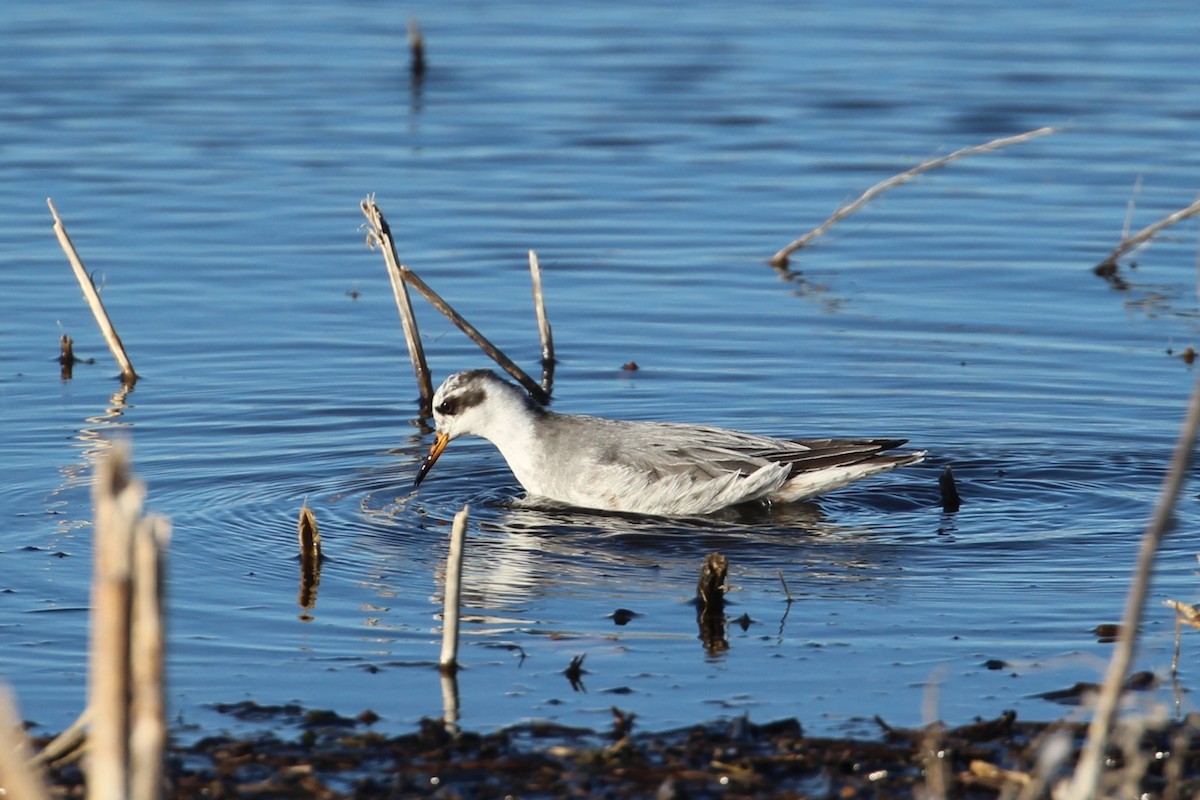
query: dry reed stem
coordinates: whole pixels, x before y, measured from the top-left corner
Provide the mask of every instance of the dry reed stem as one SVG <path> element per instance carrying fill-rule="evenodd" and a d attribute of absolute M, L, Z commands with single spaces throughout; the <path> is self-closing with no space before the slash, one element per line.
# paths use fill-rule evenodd
<path fill-rule="evenodd" d="M 300 585 L 297 602 L 306 612 L 299 618 L 307 622 L 313 618 L 308 612 L 315 606 L 320 579 L 321 547 L 321 540 L 314 514 L 309 506 L 303 505 L 298 520 L 298 532 L 300 559 Z"/>
<path fill-rule="evenodd" d="M 317 562 L 321 557 L 321 539 L 313 511 L 305 504 L 301 509 L 298 521 L 298 536 L 301 561 Z"/>
<path fill-rule="evenodd" d="M 728 571 L 728 561 L 726 557 L 716 551 L 706 556 L 703 563 L 697 585 L 697 602 L 700 615 L 721 614 L 724 610 L 724 604 L 725 584 Z"/>
<path fill-rule="evenodd" d="M 402 323 L 403 331 L 421 398 L 421 413 L 427 417 L 432 411 L 433 390 L 430 373 L 421 342 L 417 323 L 403 275 L 407 268 L 399 261 L 388 224 L 372 195 L 363 200 L 360 206 L 372 227 L 372 231 L 368 236 L 368 246 L 378 245 L 383 253 L 387 270 Z"/>
<path fill-rule="evenodd" d="M 1173 677 L 1177 675 L 1181 652 L 1182 634 L 1184 624 L 1200 630 L 1200 608 L 1168 598 L 1162 604 L 1176 611 L 1175 640 L 1174 652 L 1171 667 L 1171 673 Z"/>
<path fill-rule="evenodd" d="M 64 368 L 69 367 L 78 361 L 73 352 L 73 339 L 65 333 L 60 336 L 60 353 L 59 362 Z"/>
<path fill-rule="evenodd" d="M 959 511 L 961 507 L 961 498 L 958 492 L 956 482 L 951 467 L 946 465 L 938 480 L 941 503 L 944 513 L 954 513 Z"/>
<path fill-rule="evenodd" d="M 49 795 L 44 782 L 35 765 L 36 761 L 32 758 L 29 743 L 24 731 L 22 719 L 10 690 L 0 685 L 0 796 L 25 800 L 48 800 Z"/>
<path fill-rule="evenodd" d="M 134 800 L 156 800 L 162 796 L 164 755 L 167 742 L 166 711 L 164 692 L 164 554 L 171 530 L 169 521 L 160 516 L 149 516 L 138 519 L 133 548 L 135 574 L 133 596 L 132 640 L 130 653 L 132 686 L 130 736 L 130 797 Z"/>
<path fill-rule="evenodd" d="M 461 576 L 464 542 L 470 507 L 465 506 L 456 515 L 453 522 L 445 575 L 444 607 L 443 618 L 443 636 L 439 667 L 442 673 L 453 675 L 458 669 L 457 656 L 459 640 L 459 616 L 461 597 Z"/>
<path fill-rule="evenodd" d="M 367 197 L 361 205 L 374 230 L 368 235 L 368 244 L 373 247 L 377 244 L 383 245 L 384 254 L 395 289 L 395 278 L 399 277 L 405 285 L 410 285 L 423 295 L 430 304 L 449 319 L 480 347 L 493 360 L 528 391 L 533 398 L 543 405 L 549 403 L 549 394 L 514 362 L 495 346 L 416 274 L 413 270 L 399 262 L 387 222 L 372 197 Z M 421 365 L 427 377 L 428 371 L 421 352 Z M 429 402 L 434 393 L 429 387 Z M 425 388 L 422 384 L 423 404 Z M 415 346 L 420 347 L 418 339 Z M 419 382 L 423 379 L 418 375 Z"/>
<path fill-rule="evenodd" d="M 427 67 L 425 56 L 424 39 L 416 18 L 412 17 L 408 22 L 408 41 L 410 52 L 410 72 L 414 81 L 419 81 L 425 74 Z"/>
<path fill-rule="evenodd" d="M 1137 636 L 1158 548 L 1170 528 L 1175 506 L 1187 473 L 1200 424 L 1200 376 L 1190 398 L 1187 414 L 1156 506 L 1142 537 L 1137 559 L 1122 618 L 1119 636 L 1106 672 L 1082 752 L 1067 795 L 1068 800 L 1091 800 L 1097 796 L 1106 747 L 1124 682 L 1133 659 Z"/>
<path fill-rule="evenodd" d="M 1179 210 L 1144 228 L 1132 236 L 1124 236 L 1119 245 L 1103 260 L 1096 265 L 1095 270 L 1100 271 L 1110 270 L 1116 266 L 1118 259 L 1127 253 L 1147 243 L 1160 231 L 1178 222 L 1200 213 L 1200 199 L 1185 208 Z"/>
<path fill-rule="evenodd" d="M 724 652 L 729 646 L 725 631 L 726 616 L 725 611 L 725 599 L 728 559 L 717 551 L 709 554 L 704 559 L 697 584 L 696 595 L 697 619 L 699 637 L 708 653 L 713 654 Z"/>
<path fill-rule="evenodd" d="M 69 261 L 103 335 L 121 370 L 122 380 L 127 383 L 134 383 L 138 378 L 118 334 L 110 319 L 92 280 L 80 258 L 51 199 L 47 197 L 47 203 L 55 221 L 54 230 L 59 242 Z"/>
<path fill-rule="evenodd" d="M 923 715 L 925 723 L 921 741 L 921 759 L 925 777 L 924 797 L 928 800 L 945 800 L 952 783 L 952 778 L 947 756 L 942 744 L 944 726 L 939 720 L 938 712 L 941 682 L 944 678 L 944 671 L 930 677 L 926 682 L 923 699 Z"/>
<path fill-rule="evenodd" d="M 542 404 L 549 403 L 549 396 L 543 388 L 458 313 L 411 269 L 405 269 L 404 280 L 419 291 L 429 303 L 451 320 L 491 358 L 526 389 L 535 400 Z"/>
<path fill-rule="evenodd" d="M 529 254 L 529 261 L 536 318 L 542 347 L 542 386 L 548 396 L 551 393 L 555 363 L 554 349 L 552 331 L 545 308 L 540 265 L 536 251 L 530 249 Z"/>
<path fill-rule="evenodd" d="M 87 737 L 87 728 L 90 723 L 90 711 L 86 707 L 73 723 L 42 748 L 33 758 L 34 764 L 52 766 L 77 760 L 82 756 Z"/>
<path fill-rule="evenodd" d="M 878 183 L 868 189 L 857 199 L 838 208 L 831 216 L 815 228 L 777 252 L 768 262 L 780 269 L 787 269 L 789 256 L 825 233 L 836 223 L 859 210 L 876 197 L 889 189 L 904 183 L 923 173 L 946 165 L 958 159 L 968 156 L 991 151 L 1057 132 L 1062 129 L 1053 127 L 1043 127 L 1017 135 L 998 138 L 979 145 L 963 148 L 944 156 L 926 161 L 913 168 Z"/>
<path fill-rule="evenodd" d="M 129 762 L 130 632 L 133 586 L 132 554 L 135 528 L 144 493 L 143 486 L 130 478 L 128 450 L 124 444 L 114 443 L 108 454 L 98 462 L 93 490 L 95 527 L 89 678 L 89 706 L 92 711 L 88 764 L 88 785 L 90 800 L 122 800 L 129 796 Z"/>
<path fill-rule="evenodd" d="M 777 568 L 777 573 L 787 601 L 790 604 L 795 601 L 787 584 L 781 569 Z"/>

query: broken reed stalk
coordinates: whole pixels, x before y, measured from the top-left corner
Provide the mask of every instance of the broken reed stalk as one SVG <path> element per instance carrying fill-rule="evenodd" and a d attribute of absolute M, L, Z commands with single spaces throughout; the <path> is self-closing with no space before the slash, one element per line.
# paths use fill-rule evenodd
<path fill-rule="evenodd" d="M 955 513 L 961 509 L 961 498 L 957 490 L 957 485 L 950 466 L 946 466 L 938 479 L 941 504 L 945 513 Z"/>
<path fill-rule="evenodd" d="M 859 210 L 876 197 L 889 189 L 904 183 L 923 173 L 946 165 L 958 159 L 968 156 L 991 151 L 1046 135 L 1060 132 L 1061 128 L 1043 127 L 1017 135 L 998 138 L 982 144 L 960 149 L 945 156 L 926 161 L 913 168 L 878 183 L 868 189 L 857 199 L 840 207 L 828 218 L 815 228 L 778 251 L 768 262 L 780 269 L 787 269 L 789 256 L 825 233 L 836 223 Z"/>
<path fill-rule="evenodd" d="M 299 617 L 306 622 L 314 618 L 308 613 L 315 605 L 320 580 L 321 540 L 314 514 L 309 506 L 305 505 L 301 509 L 298 521 L 298 534 L 300 558 L 300 585 L 297 602 L 307 612 Z"/>
<path fill-rule="evenodd" d="M 129 794 L 129 697 L 131 692 L 129 663 L 132 596 L 132 553 L 134 530 L 143 495 L 142 484 L 131 482 L 128 471 L 127 452 L 123 446 L 114 444 L 107 456 L 100 459 L 93 489 L 94 509 L 94 565 L 89 677 L 89 706 L 92 710 L 92 723 L 89 736 L 88 775 L 89 798 L 97 800 L 119 800 Z"/>
<path fill-rule="evenodd" d="M 73 352 L 73 339 L 65 333 L 60 336 L 60 353 L 59 362 L 64 368 L 68 368 L 74 364 L 77 360 Z"/>
<path fill-rule="evenodd" d="M 728 562 L 726 557 L 719 553 L 714 552 L 707 555 L 703 563 L 697 585 L 697 595 L 696 599 L 699 636 L 707 652 L 712 656 L 725 651 L 729 646 L 725 636 L 725 586 L 728 570 Z"/>
<path fill-rule="evenodd" d="M 454 675 L 458 668 L 457 656 L 459 633 L 459 615 L 461 596 L 461 576 L 464 542 L 470 507 L 464 506 L 462 510 L 456 514 L 453 523 L 445 574 L 442 648 L 438 666 L 442 674 Z"/>
<path fill-rule="evenodd" d="M 536 318 L 542 347 L 542 386 L 547 394 L 551 394 L 555 364 L 554 349 L 552 331 L 546 312 L 542 285 L 540 265 L 536 251 L 532 249 L 528 251 Z"/>
<path fill-rule="evenodd" d="M 162 574 L 162 550 L 170 533 L 166 519 L 141 515 L 145 486 L 130 475 L 128 446 L 116 442 L 97 464 L 93 490 L 95 527 L 89 678 L 90 727 L 87 778 L 91 800 L 150 800 L 161 797 L 163 753 L 166 737 L 163 695 Z"/>
<path fill-rule="evenodd" d="M 103 335 L 121 370 L 122 380 L 127 383 L 134 383 L 138 377 L 128 357 L 118 334 L 110 319 L 92 280 L 80 258 L 51 199 L 47 197 L 47 203 L 55 221 L 54 230 L 59 242 L 69 261 Z"/>
<path fill-rule="evenodd" d="M 404 274 L 405 281 L 419 291 L 429 303 L 451 320 L 491 358 L 526 389 L 538 402 L 544 405 L 549 403 L 549 396 L 543 388 L 459 314 L 412 270 L 408 269 Z"/>
<path fill-rule="evenodd" d="M 1175 647 L 1171 667 L 1172 678 L 1177 675 L 1181 652 L 1182 632 L 1184 624 L 1195 629 L 1200 629 L 1200 607 L 1170 599 L 1163 601 L 1163 605 L 1171 608 L 1176 612 Z"/>
<path fill-rule="evenodd" d="M 1200 199 L 1185 208 L 1181 209 L 1146 227 L 1131 236 L 1124 236 L 1120 243 L 1105 259 L 1098 263 L 1094 269 L 1099 274 L 1112 270 L 1117 264 L 1118 259 L 1132 250 L 1148 242 L 1162 230 L 1178 222 L 1200 213 Z"/>
<path fill-rule="evenodd" d="M 410 285 L 423 295 L 430 304 L 448 318 L 481 348 L 493 360 L 524 387 L 536 401 L 544 405 L 549 403 L 549 394 L 514 362 L 494 345 L 442 298 L 412 270 L 398 261 L 387 221 L 371 196 L 361 202 L 361 207 L 373 228 L 368 237 L 369 246 L 381 245 L 395 286 L 395 276 L 399 277 L 405 285 Z M 423 350 L 421 356 L 422 369 L 428 375 L 428 368 L 424 364 Z M 431 402 L 433 392 L 430 387 L 428 396 Z M 422 384 L 423 398 L 426 387 Z M 410 344 L 410 354 L 414 345 Z M 418 339 L 415 346 L 420 347 Z M 400 295 L 397 291 L 398 303 Z"/>
<path fill-rule="evenodd" d="M 423 78 L 427 68 L 423 36 L 417 21 L 415 17 L 408 20 L 408 41 L 410 52 L 410 73 L 413 80 L 418 81 Z"/>
<path fill-rule="evenodd" d="M 47 800 L 49 796 L 45 783 L 35 765 L 28 739 L 25 733 L 21 716 L 11 692 L 7 687 L 0 686 L 0 792 L 9 798 L 20 798 L 24 800 Z"/>
<path fill-rule="evenodd" d="M 1187 475 L 1200 424 L 1200 376 L 1191 396 L 1186 417 L 1154 512 L 1143 534 L 1131 583 L 1127 596 L 1118 637 L 1097 701 L 1086 739 L 1067 797 L 1071 800 L 1089 800 L 1096 797 L 1106 748 L 1125 678 L 1131 665 L 1157 551 L 1171 524 L 1177 499 Z"/>
<path fill-rule="evenodd" d="M 408 269 L 399 261 L 388 223 L 374 201 L 373 195 L 362 200 L 360 206 L 372 228 L 367 240 L 370 247 L 379 246 L 383 253 L 387 270 L 401 319 L 403 331 L 421 398 L 421 413 L 428 416 L 432 409 L 433 390 L 430 373 L 421 342 L 417 323 L 403 275 Z"/>
<path fill-rule="evenodd" d="M 60 354 L 59 361 L 61 368 L 60 375 L 63 380 L 70 380 L 73 376 L 73 367 L 77 360 L 73 352 L 73 339 L 65 333 L 60 336 Z"/>
<path fill-rule="evenodd" d="M 702 615 L 706 615 L 724 612 L 724 595 L 728 566 L 727 558 L 719 553 L 715 552 L 707 555 L 703 563 L 697 586 L 697 598 L 699 610 Z"/>
<path fill-rule="evenodd" d="M 921 759 L 925 776 L 925 789 L 924 796 L 933 800 L 944 800 L 949 796 L 947 790 L 953 784 L 949 761 L 942 746 L 944 726 L 939 720 L 938 712 L 940 676 L 935 675 L 930 677 L 926 683 L 923 701 L 923 714 L 925 722 L 921 745 Z"/>
<path fill-rule="evenodd" d="M 87 728 L 90 723 L 90 713 L 86 707 L 73 723 L 42 748 L 33 758 L 34 763 L 38 765 L 53 766 L 78 760 L 82 756 L 87 737 Z"/>
<path fill-rule="evenodd" d="M 164 633 L 164 574 L 163 554 L 170 535 L 170 523 L 163 517 L 150 516 L 138 519 L 134 543 L 134 573 L 131 657 L 131 676 L 132 684 L 130 740 L 130 797 L 136 800 L 154 800 L 162 796 L 164 754 L 167 743 L 164 664 L 165 656 Z"/>

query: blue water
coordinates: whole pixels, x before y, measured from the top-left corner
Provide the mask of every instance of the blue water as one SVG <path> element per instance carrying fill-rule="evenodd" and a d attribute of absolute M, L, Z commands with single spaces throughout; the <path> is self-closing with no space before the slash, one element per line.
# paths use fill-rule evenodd
<path fill-rule="evenodd" d="M 470 504 L 461 700 L 463 725 L 484 730 L 531 718 L 606 728 L 615 704 L 653 730 L 747 712 L 756 720 L 796 715 L 811 731 L 874 733 L 873 716 L 918 725 L 932 685 L 939 715 L 953 724 L 1015 708 L 1024 718 L 1053 719 L 1070 712 L 1034 695 L 1098 677 L 1110 649 L 1090 631 L 1119 617 L 1137 540 L 1155 501 L 1195 375 L 1175 354 L 1197 343 L 1196 224 L 1186 221 L 1123 263 L 1121 289 L 1090 273 L 1130 224 L 1135 230 L 1193 201 L 1198 185 L 1200 19 L 1183 3 L 1024 6 L 926 1 L 897 6 L 754 4 L 422 4 L 386 11 L 373 4 L 213 3 L 184 8 L 147 2 L 16 4 L 0 14 L 0 368 L 0 675 L 15 687 L 25 716 L 50 730 L 69 724 L 85 701 L 92 464 L 114 436 L 130 439 L 151 509 L 171 516 L 169 697 L 180 734 L 230 726 L 209 707 L 242 699 L 378 713 L 391 731 L 444 711 L 436 673 L 448 521 Z M 411 478 L 429 443 L 381 256 L 365 248 L 359 200 L 375 192 L 405 261 L 530 372 L 540 365 L 525 253 L 538 250 L 557 350 L 556 410 L 709 423 L 774 434 L 905 436 L 929 461 L 792 509 L 680 522 L 525 509 L 510 504 L 520 489 L 489 444 L 457 440 L 418 493 Z M 1168 674 L 1175 624 L 1162 599 L 1196 602 L 1196 493 L 1190 484 L 1159 562 L 1137 665 L 1165 678 L 1142 702 L 1176 706 Z M 877 181 L 952 150 L 1048 124 L 1061 133 L 955 163 L 887 193 L 794 258 L 787 274 L 766 265 L 770 255 Z M 127 396 L 52 231 L 45 198 L 52 196 L 143 378 Z M 705 553 L 730 558 L 731 618 L 727 652 L 705 652 L 689 600 Z M 311 621 L 300 620 L 294 522 L 304 501 L 315 509 L 327 557 Z M 423 338 L 436 379 L 486 360 L 447 320 L 419 304 Z M 425 31 L 430 69 L 420 85 L 409 81 L 405 29 L 410 12 Z M 62 380 L 55 359 L 62 332 L 95 361 Z M 952 464 L 965 502 L 959 514 L 941 513 L 936 479 Z M 586 693 L 572 691 L 561 670 L 584 653 Z M 1193 686 L 1185 657 L 1178 687 Z"/>

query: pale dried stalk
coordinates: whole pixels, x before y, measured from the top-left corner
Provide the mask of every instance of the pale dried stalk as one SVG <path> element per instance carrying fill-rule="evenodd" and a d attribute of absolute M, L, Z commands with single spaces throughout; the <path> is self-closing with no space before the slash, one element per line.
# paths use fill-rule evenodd
<path fill-rule="evenodd" d="M 131 622 L 133 587 L 132 559 L 134 534 L 144 495 L 144 485 L 130 478 L 127 447 L 115 442 L 107 456 L 99 461 L 93 493 L 95 530 L 89 677 L 89 706 L 92 712 L 88 765 L 88 785 L 90 800 L 123 800 L 129 796 L 129 722 Z"/>
<path fill-rule="evenodd" d="M 61 763 L 65 763 L 76 760 L 81 757 L 87 738 L 87 728 L 90 723 L 90 712 L 86 707 L 73 723 L 65 730 L 60 733 L 33 757 L 34 764 L 52 766 Z"/>
<path fill-rule="evenodd" d="M 931 676 L 926 683 L 923 701 L 923 714 L 925 723 L 921 746 L 923 751 L 921 755 L 925 777 L 925 797 L 929 800 L 946 800 L 951 784 L 951 772 L 942 743 L 944 727 L 940 721 L 938 711 L 941 681 L 945 678 L 944 674 Z"/>
<path fill-rule="evenodd" d="M 51 199 L 47 198 L 47 203 L 55 221 L 54 230 L 59 242 L 69 261 L 103 335 L 121 370 L 122 379 L 127 383 L 135 382 L 138 377 L 130 361 L 118 334 L 109 317 L 98 292 L 67 233 L 64 225 Z"/>
<path fill-rule="evenodd" d="M 457 657 L 459 633 L 459 617 L 461 597 L 461 575 L 463 556 L 463 549 L 469 512 L 469 507 L 465 506 L 456 515 L 453 522 L 445 575 L 443 623 L 443 638 L 439 666 L 443 674 L 454 674 L 458 668 Z"/>
<path fill-rule="evenodd" d="M 1130 251 L 1147 243 L 1162 230 L 1178 222 L 1200 213 L 1200 199 L 1185 207 L 1144 228 L 1132 236 L 1125 236 L 1118 246 L 1103 260 L 1096 265 L 1096 270 L 1106 270 L 1116 266 L 1118 259 Z"/>
<path fill-rule="evenodd" d="M 545 404 L 549 402 L 549 396 L 542 387 L 476 329 L 456 311 L 413 271 L 409 269 L 404 272 L 404 280 L 419 291 L 427 301 L 451 320 L 491 358 L 526 389 L 538 402 Z"/>
<path fill-rule="evenodd" d="M 555 366 L 555 360 L 553 338 L 545 307 L 541 276 L 541 270 L 536 251 L 530 249 L 529 254 L 529 259 L 536 316 L 542 348 L 542 386 L 548 396 L 551 393 Z"/>
<path fill-rule="evenodd" d="M 430 373 L 421 342 L 417 323 L 403 275 L 407 268 L 399 261 L 388 224 L 381 211 L 376 205 L 373 196 L 364 199 L 360 205 L 372 228 L 372 232 L 368 239 L 369 244 L 378 244 L 383 253 L 390 281 L 402 323 L 402 327 L 420 393 L 422 414 L 428 415 L 432 409 L 433 390 Z"/>
<path fill-rule="evenodd" d="M 368 197 L 361 204 L 364 212 L 374 229 L 368 237 L 369 245 L 386 244 L 383 248 L 390 275 L 393 271 L 406 285 L 410 285 L 423 295 L 430 304 L 448 318 L 481 348 L 491 358 L 530 393 L 541 404 L 549 403 L 549 394 L 514 362 L 485 337 L 413 271 L 398 261 L 386 220 L 372 198 Z M 420 359 L 424 365 L 423 351 Z M 432 389 L 428 400 L 432 400 Z M 426 374 L 429 368 L 424 367 Z"/>
<path fill-rule="evenodd" d="M 859 198 L 839 208 L 827 219 L 811 231 L 780 250 L 769 260 L 771 264 L 781 269 L 787 268 L 789 256 L 826 232 L 836 223 L 859 210 L 878 195 L 923 173 L 946 165 L 958 159 L 968 156 L 991 151 L 1060 131 L 1060 128 L 1043 127 L 1017 135 L 998 138 L 982 144 L 961 149 L 944 156 L 926 161 L 913 168 L 878 183 L 866 190 Z"/>
<path fill-rule="evenodd" d="M 163 555 L 170 536 L 170 522 L 163 517 L 149 516 L 138 520 L 133 553 L 135 570 L 131 650 L 132 716 L 130 727 L 130 797 L 134 800 L 158 800 L 163 795 L 163 763 L 167 740 L 164 688 L 164 596 Z"/>
<path fill-rule="evenodd" d="M 47 800 L 49 796 L 44 783 L 34 764 L 20 714 L 12 694 L 6 687 L 0 686 L 0 793 L 9 798 L 20 798 L 24 800 Z"/>
<path fill-rule="evenodd" d="M 1123 684 L 1133 659 L 1137 637 L 1157 551 L 1170 526 L 1175 506 L 1187 473 L 1200 424 L 1200 376 L 1191 396 L 1187 413 L 1158 502 L 1141 540 L 1137 561 L 1127 597 L 1119 634 L 1098 698 L 1085 743 L 1068 793 L 1067 800 L 1092 800 L 1097 794 L 1107 741 L 1111 730 Z"/>

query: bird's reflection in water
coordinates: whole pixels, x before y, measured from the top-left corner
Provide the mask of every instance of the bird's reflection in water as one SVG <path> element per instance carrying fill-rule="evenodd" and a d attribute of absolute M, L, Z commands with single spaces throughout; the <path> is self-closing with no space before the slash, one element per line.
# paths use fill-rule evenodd
<path fill-rule="evenodd" d="M 791 585 L 802 586 L 804 576 L 837 581 L 877 580 L 895 572 L 898 557 L 896 541 L 871 529 L 834 523 L 816 503 L 739 506 L 704 518 L 669 519 L 536 506 L 523 502 L 471 507 L 472 528 L 468 536 L 464 589 L 471 603 L 495 610 L 527 606 L 535 597 L 549 593 L 605 591 L 615 593 L 667 593 L 672 599 L 689 596 L 706 554 L 719 552 L 729 560 L 731 574 L 741 581 L 752 575 L 764 576 L 777 586 L 778 576 L 786 574 Z"/>

